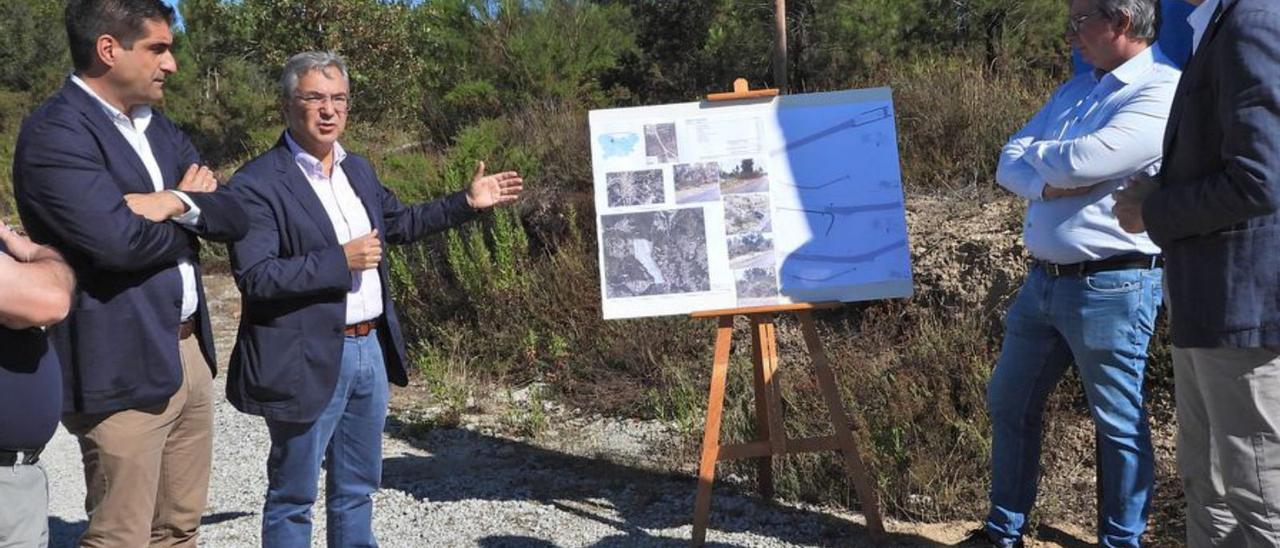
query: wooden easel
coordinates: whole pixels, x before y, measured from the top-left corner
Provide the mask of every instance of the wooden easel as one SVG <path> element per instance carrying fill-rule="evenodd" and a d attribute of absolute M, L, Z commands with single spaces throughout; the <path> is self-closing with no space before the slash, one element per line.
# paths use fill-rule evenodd
<path fill-rule="evenodd" d="M 719 318 L 710 390 L 701 454 L 692 535 L 693 545 L 704 545 L 709 517 L 716 462 L 749 458 L 758 459 L 759 494 L 765 498 L 773 497 L 772 464 L 774 456 L 822 451 L 841 451 L 844 468 L 856 489 L 871 539 L 884 542 L 885 535 L 876 492 L 872 486 L 870 470 L 860 455 L 850 426 L 850 419 L 841 400 L 835 379 L 812 318 L 811 310 L 840 307 L 840 303 L 782 305 L 692 313 L 693 318 Z M 774 314 L 793 312 L 799 319 L 821 391 L 828 409 L 834 435 L 799 439 L 788 439 L 784 426 L 780 387 L 777 383 L 778 360 Z M 735 444 L 720 444 L 720 433 L 734 319 L 738 314 L 750 318 L 752 336 L 757 433 L 757 441 Z"/>
<path fill-rule="evenodd" d="M 774 456 L 822 451 L 841 451 L 844 468 L 855 486 L 871 538 L 879 543 L 886 540 L 876 492 L 872 486 L 870 470 L 861 457 L 821 341 L 810 311 L 840 307 L 841 303 L 820 303 L 752 307 L 692 313 L 692 318 L 718 318 L 718 325 L 694 511 L 692 541 L 695 546 L 703 546 L 709 520 L 711 497 L 717 461 L 750 458 L 758 459 L 759 494 L 766 499 L 773 496 L 772 460 Z M 792 312 L 798 317 L 835 435 L 790 440 L 785 432 L 780 388 L 777 384 L 778 360 L 774 314 Z M 735 316 L 748 316 L 751 324 L 756 412 L 757 441 L 721 445 L 720 434 L 725 390 Z M 733 92 L 708 95 L 708 101 L 741 100 L 777 96 L 777 89 L 749 90 L 745 79 L 736 79 Z"/>
<path fill-rule="evenodd" d="M 743 100 L 757 99 L 761 98 L 772 97 L 779 95 L 779 90 L 770 88 L 750 90 L 748 81 L 744 78 L 737 78 L 733 84 L 733 91 L 729 92 L 715 93 L 707 95 L 706 100 L 713 102 Z"/>

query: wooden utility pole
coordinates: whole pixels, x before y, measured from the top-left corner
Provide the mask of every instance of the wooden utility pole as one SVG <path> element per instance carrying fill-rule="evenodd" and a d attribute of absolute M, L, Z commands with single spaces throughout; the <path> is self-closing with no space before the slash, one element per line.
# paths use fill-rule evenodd
<path fill-rule="evenodd" d="M 774 81 L 774 86 L 785 93 L 787 86 L 787 29 L 786 0 L 776 0 L 775 17 L 775 43 L 773 63 Z"/>

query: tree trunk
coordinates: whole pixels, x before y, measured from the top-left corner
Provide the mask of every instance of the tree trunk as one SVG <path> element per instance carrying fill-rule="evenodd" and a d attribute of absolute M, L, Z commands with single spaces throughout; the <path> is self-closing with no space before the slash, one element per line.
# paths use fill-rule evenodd
<path fill-rule="evenodd" d="M 785 94 L 787 86 L 787 27 L 786 0 L 776 0 L 775 17 L 775 42 L 773 68 L 775 86 Z"/>

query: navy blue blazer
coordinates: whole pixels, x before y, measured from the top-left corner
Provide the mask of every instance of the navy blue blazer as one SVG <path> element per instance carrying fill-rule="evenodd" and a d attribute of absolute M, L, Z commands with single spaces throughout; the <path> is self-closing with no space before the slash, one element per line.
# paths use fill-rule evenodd
<path fill-rule="evenodd" d="M 1197 51 L 1185 69 L 1174 100 L 1165 138 L 1161 186 L 1144 203 L 1143 215 L 1149 235 L 1165 252 L 1171 308 L 1173 344 L 1186 348 L 1243 347 L 1280 347 L 1280 82 L 1280 4 L 1272 0 L 1224 0 Z"/>
<path fill-rule="evenodd" d="M 15 149 L 13 179 L 18 211 L 33 240 L 60 249 L 79 280 L 69 318 L 48 331 L 63 366 L 64 412 L 102 413 L 163 403 L 181 386 L 183 376 L 179 354 L 178 334 L 183 289 L 177 261 L 186 257 L 195 265 L 200 301 L 197 315 L 200 346 L 211 367 L 216 363 L 212 334 L 200 278 L 198 237 L 227 242 L 241 237 L 248 227 L 245 215 L 227 188 L 211 193 L 188 193 L 203 213 L 197 227 L 184 227 L 172 222 L 153 223 L 131 212 L 122 195 L 154 192 L 151 179 L 142 161 L 97 102 L 70 80 L 24 121 Z M 200 161 L 188 137 L 161 113 L 155 112 L 146 132 L 166 188 L 174 188 L 189 166 Z"/>
<path fill-rule="evenodd" d="M 315 420 L 330 400 L 338 380 L 343 349 L 347 293 L 351 290 L 352 275 L 330 219 L 282 137 L 274 147 L 241 167 L 229 183 L 248 213 L 251 228 L 246 237 L 230 246 L 234 275 L 242 296 L 242 317 L 228 372 L 227 397 L 239 411 L 289 422 L 309 422 Z M 385 245 L 407 243 L 462 223 L 476 216 L 462 191 L 431 202 L 406 207 L 378 179 L 371 164 L 362 156 L 348 154 L 341 166 Z M 399 385 L 407 385 L 406 357 L 400 325 L 390 291 L 386 260 L 379 265 L 384 313 L 377 328 L 389 381 Z"/>

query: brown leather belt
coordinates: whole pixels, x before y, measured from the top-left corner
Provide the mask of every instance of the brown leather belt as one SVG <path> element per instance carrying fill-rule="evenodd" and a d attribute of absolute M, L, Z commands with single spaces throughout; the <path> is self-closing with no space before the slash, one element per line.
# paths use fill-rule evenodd
<path fill-rule="evenodd" d="M 346 326 L 344 332 L 346 336 L 357 337 L 362 337 L 366 336 L 377 327 L 377 319 L 369 320 L 355 324 Z"/>
<path fill-rule="evenodd" d="M 192 336 L 195 330 L 195 324 L 194 319 L 189 319 L 179 324 L 178 336 L 179 340 L 184 340 Z"/>

